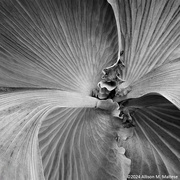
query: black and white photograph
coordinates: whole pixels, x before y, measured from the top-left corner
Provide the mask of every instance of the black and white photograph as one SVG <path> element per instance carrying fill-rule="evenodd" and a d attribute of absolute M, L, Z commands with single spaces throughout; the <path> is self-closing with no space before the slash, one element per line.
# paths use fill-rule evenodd
<path fill-rule="evenodd" d="M 0 180 L 180 180 L 180 0 L 0 0 Z"/>

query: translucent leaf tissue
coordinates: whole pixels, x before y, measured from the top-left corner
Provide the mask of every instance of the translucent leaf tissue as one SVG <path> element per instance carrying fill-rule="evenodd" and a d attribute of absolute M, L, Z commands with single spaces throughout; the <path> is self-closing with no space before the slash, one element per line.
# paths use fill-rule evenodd
<path fill-rule="evenodd" d="M 142 180 L 151 179 L 169 180 L 180 179 L 180 0 L 174 0 L 0 0 L 0 180 L 123 180 L 138 179 Z"/>

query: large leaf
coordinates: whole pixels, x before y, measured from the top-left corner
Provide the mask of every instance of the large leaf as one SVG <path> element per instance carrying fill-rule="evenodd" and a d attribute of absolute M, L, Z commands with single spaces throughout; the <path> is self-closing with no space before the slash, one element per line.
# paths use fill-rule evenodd
<path fill-rule="evenodd" d="M 155 177 L 151 179 L 156 179 L 156 175 L 160 175 L 160 178 L 163 179 L 163 175 L 180 176 L 180 170 L 179 172 L 180 162 L 179 160 L 180 156 L 180 123 L 179 119 L 180 115 L 180 111 L 171 103 L 167 100 L 161 96 L 156 95 L 146 96 L 137 99 L 133 99 L 128 101 L 126 107 L 130 109 L 134 109 L 133 116 L 132 116 L 135 122 L 134 134 L 135 135 L 125 141 L 121 141 L 120 145 L 127 149 L 126 156 L 132 160 L 131 169 L 131 175 L 140 175 L 142 178 L 142 175 L 153 176 Z M 143 176 L 145 177 L 141 179 L 148 179 L 148 177 Z M 171 179 L 170 177 L 167 179 Z"/>
<path fill-rule="evenodd" d="M 118 49 L 117 30 L 113 12 L 109 4 L 104 0 L 55 0 L 51 1 L 31 0 L 2 0 L 0 3 L 0 75 L 0 86 L 5 87 L 25 87 L 52 88 L 80 92 L 86 94 L 90 94 L 92 89 L 96 86 L 100 79 L 102 69 L 116 61 Z"/>
<path fill-rule="evenodd" d="M 46 119 L 42 124 L 39 134 L 39 140 L 42 157 L 43 166 L 44 168 L 45 178 L 49 180 L 58 179 L 63 179 L 86 180 L 115 180 L 126 179 L 128 174 L 130 170 L 130 160 L 125 157 L 124 153 L 124 149 L 122 147 L 118 147 L 115 139 L 116 135 L 116 130 L 112 123 L 113 119 L 107 112 L 107 111 L 91 109 L 75 109 L 59 108 L 52 112 Z"/>
<path fill-rule="evenodd" d="M 82 97 L 76 93 L 70 93 L 51 90 L 28 91 L 11 93 L 0 95 L 0 110 L 0 179 L 7 180 L 22 180 L 26 179 L 30 180 L 34 180 L 47 179 L 75 179 L 79 180 L 105 179 L 126 179 L 130 169 L 130 160 L 125 157 L 123 148 L 118 148 L 116 141 L 116 130 L 113 122 L 113 118 L 108 110 L 88 109 L 95 107 L 98 100 L 91 97 L 84 97 L 82 102 Z"/>
<path fill-rule="evenodd" d="M 147 74 L 131 85 L 132 89 L 130 93 L 126 96 L 129 98 L 132 98 L 139 97 L 146 94 L 151 93 L 157 93 L 162 95 L 165 97 L 179 108 L 180 108 L 180 87 L 179 89 L 180 83 L 180 59 L 177 59 L 165 64 L 155 69 Z"/>
<path fill-rule="evenodd" d="M 40 90 L 38 91 L 26 91 L 11 93 L 4 94 L 0 95 L 0 138 L 0 179 L 5 180 L 22 180 L 26 179 L 31 180 L 35 180 L 44 179 L 42 164 L 41 159 L 41 153 L 39 150 L 39 146 L 38 135 L 39 129 L 44 118 L 54 109 L 58 107 L 95 107 L 97 103 L 97 99 L 90 97 L 84 97 L 76 93 L 70 93 L 52 90 Z"/>
<path fill-rule="evenodd" d="M 135 81 L 153 69 L 175 58 L 180 57 L 180 53 L 177 52 L 180 46 L 180 13 L 179 9 L 180 5 L 180 0 L 161 0 L 157 1 L 151 0 L 107 0 L 112 6 L 116 16 L 117 24 L 120 30 L 122 48 L 124 51 L 124 61 L 126 68 L 123 75 L 123 79 L 125 79 L 128 85 Z"/>
<path fill-rule="evenodd" d="M 179 14 L 180 1 L 176 0 L 168 1 L 164 0 L 158 1 L 145 1 L 141 0 L 137 1 L 109 0 L 109 2 L 112 6 L 116 16 L 117 24 L 121 30 L 121 36 L 124 52 L 124 62 L 126 66 L 123 76 L 126 81 L 118 87 L 119 91 L 128 87 L 132 91 L 124 98 L 134 98 L 142 96 L 149 93 L 157 93 L 162 95 L 165 97 L 179 108 L 180 108 L 180 92 L 179 88 L 180 80 L 179 82 L 180 72 L 180 60 L 176 57 L 180 57 L 179 51 L 180 45 L 180 12 Z"/>

